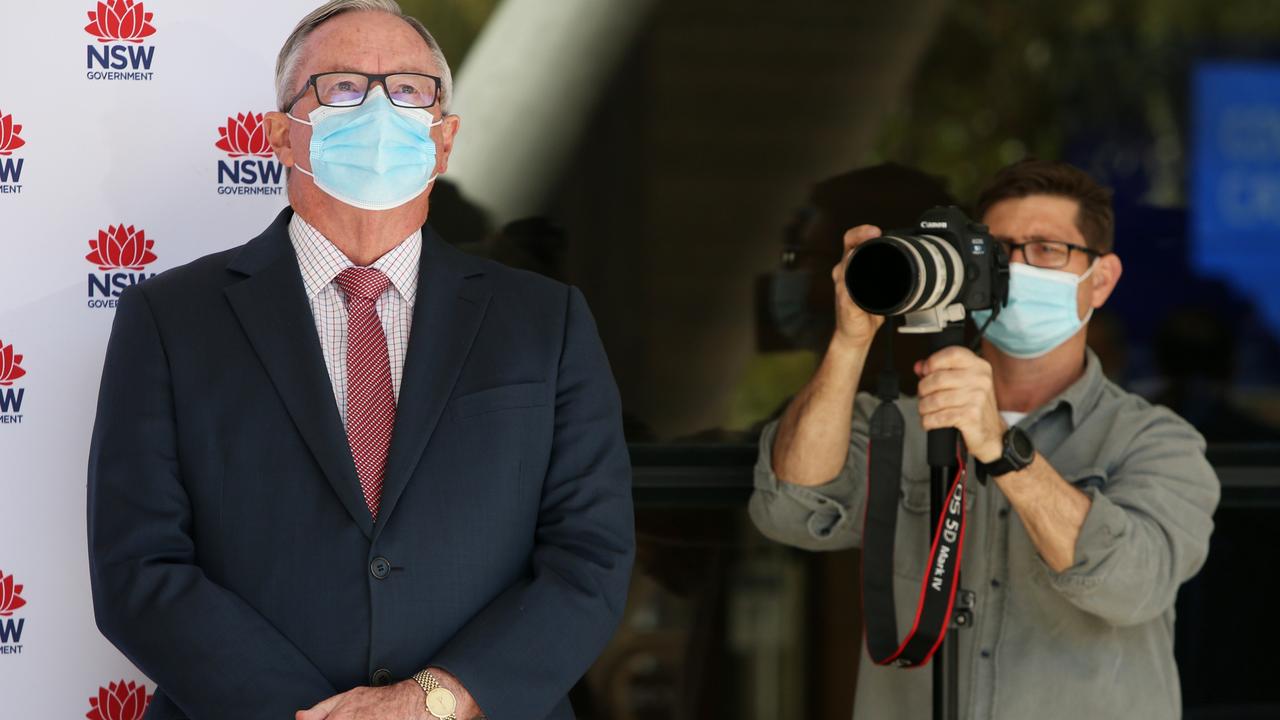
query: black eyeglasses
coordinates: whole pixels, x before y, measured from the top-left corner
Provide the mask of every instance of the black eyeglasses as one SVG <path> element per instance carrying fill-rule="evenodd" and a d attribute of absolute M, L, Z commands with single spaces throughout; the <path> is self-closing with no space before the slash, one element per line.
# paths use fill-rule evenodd
<path fill-rule="evenodd" d="M 381 82 L 392 104 L 400 107 L 411 108 L 428 108 L 433 106 L 438 99 L 441 81 L 439 77 L 421 73 L 370 74 L 354 72 L 330 72 L 312 75 L 299 93 L 285 105 L 288 111 L 309 89 L 314 88 L 316 97 L 320 105 L 331 107 L 353 107 L 362 105 L 375 81 Z"/>
<path fill-rule="evenodd" d="M 1006 240 L 997 240 L 1012 260 L 1014 250 L 1021 250 L 1027 264 L 1036 267 L 1047 269 L 1059 269 L 1069 264 L 1072 251 L 1080 252 L 1093 259 L 1105 254 L 1087 247 L 1059 241 L 1044 241 L 1040 240 L 1023 243 L 1017 243 Z"/>

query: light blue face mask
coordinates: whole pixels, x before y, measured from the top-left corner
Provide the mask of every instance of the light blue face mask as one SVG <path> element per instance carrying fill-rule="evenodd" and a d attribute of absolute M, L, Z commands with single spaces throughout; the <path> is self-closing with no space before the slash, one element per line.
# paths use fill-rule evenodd
<path fill-rule="evenodd" d="M 985 337 L 1004 353 L 1013 357 L 1027 359 L 1043 356 L 1059 346 L 1077 333 L 1092 315 L 1092 307 L 1083 319 L 1079 318 L 1077 306 L 1077 286 L 1090 276 L 1096 266 L 1096 262 L 1082 275 L 1078 276 L 1070 272 L 1040 268 L 1021 263 L 1011 263 L 1010 268 L 1010 285 L 1008 302 L 985 331 Z M 991 316 L 991 311 L 973 311 L 972 316 L 978 328 L 984 327 Z"/>
<path fill-rule="evenodd" d="M 295 168 L 313 178 L 318 188 L 342 202 L 365 210 L 386 210 L 400 206 L 421 194 L 435 178 L 436 148 L 429 131 L 444 120 L 437 120 L 425 109 L 397 107 L 390 102 L 381 86 L 371 88 L 363 104 L 352 107 L 319 106 L 308 114 L 309 122 L 287 114 L 293 120 L 313 127 L 310 149 L 310 171 L 295 164 Z"/>

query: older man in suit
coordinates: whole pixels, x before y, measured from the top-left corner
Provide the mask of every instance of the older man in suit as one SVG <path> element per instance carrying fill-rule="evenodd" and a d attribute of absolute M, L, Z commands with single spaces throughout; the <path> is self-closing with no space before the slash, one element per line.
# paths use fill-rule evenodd
<path fill-rule="evenodd" d="M 449 69 L 432 35 L 389 0 L 334 0 L 302 20 L 281 51 L 276 73 L 280 110 L 267 118 L 272 146 L 289 171 L 289 208 L 251 242 L 162 274 L 122 295 L 106 358 L 89 465 L 89 553 L 97 623 L 105 635 L 159 685 L 146 718 L 331 720 L 395 718 L 571 718 L 566 693 L 606 644 L 623 610 L 634 551 L 629 466 L 616 390 L 587 305 L 576 289 L 458 253 L 425 226 L 432 180 L 446 170 L 459 120 L 448 113 Z"/>

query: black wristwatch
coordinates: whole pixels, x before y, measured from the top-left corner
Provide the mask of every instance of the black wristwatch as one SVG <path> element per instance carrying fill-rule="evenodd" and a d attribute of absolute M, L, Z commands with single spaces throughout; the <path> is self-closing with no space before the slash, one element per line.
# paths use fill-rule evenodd
<path fill-rule="evenodd" d="M 1035 449 L 1030 437 L 1023 429 L 1015 426 L 1008 429 L 1003 437 L 1003 449 L 1001 458 L 989 464 L 977 461 L 977 470 L 982 477 L 997 477 L 1024 469 L 1031 464 L 1035 455 Z"/>

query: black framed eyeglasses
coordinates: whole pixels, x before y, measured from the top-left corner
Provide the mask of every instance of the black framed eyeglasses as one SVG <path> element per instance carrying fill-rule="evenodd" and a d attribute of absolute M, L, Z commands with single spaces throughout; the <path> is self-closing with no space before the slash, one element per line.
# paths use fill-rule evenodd
<path fill-rule="evenodd" d="M 310 76 L 305 86 L 286 106 L 286 110 L 290 109 L 312 88 L 320 105 L 331 107 L 354 107 L 363 104 L 371 87 L 380 81 L 392 105 L 408 108 L 430 108 L 437 102 L 441 85 L 441 78 L 429 74 L 408 72 L 384 74 L 371 74 L 355 72 L 327 72 Z"/>
<path fill-rule="evenodd" d="M 1025 261 L 1029 265 L 1046 269 L 1059 269 L 1068 265 L 1073 251 L 1082 253 L 1094 260 L 1105 254 L 1084 246 L 1058 241 L 1037 240 L 1024 243 L 1017 243 L 1007 240 L 996 240 L 1002 246 L 1012 261 L 1014 250 L 1021 250 Z"/>

